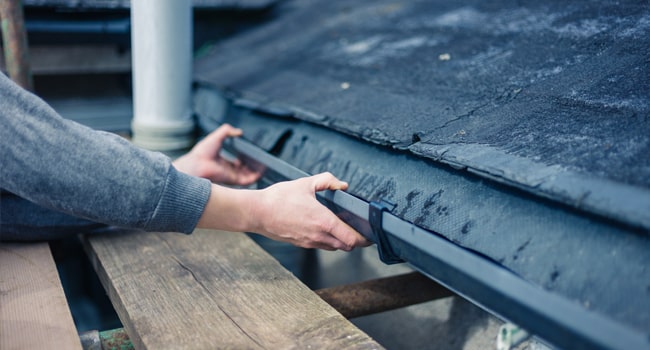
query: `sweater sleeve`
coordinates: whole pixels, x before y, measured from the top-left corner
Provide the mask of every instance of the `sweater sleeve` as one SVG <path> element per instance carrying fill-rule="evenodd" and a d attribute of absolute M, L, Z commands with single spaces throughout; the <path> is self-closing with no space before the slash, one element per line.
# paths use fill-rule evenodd
<path fill-rule="evenodd" d="M 165 155 L 140 149 L 116 135 L 91 129 L 61 117 L 43 101 L 34 95 L 20 88 L 0 72 L 0 152 L 2 163 L 0 167 L 0 188 L 44 207 L 98 223 L 154 231 L 169 231 L 189 233 L 193 230 L 204 209 L 210 194 L 210 181 L 178 172 Z"/>

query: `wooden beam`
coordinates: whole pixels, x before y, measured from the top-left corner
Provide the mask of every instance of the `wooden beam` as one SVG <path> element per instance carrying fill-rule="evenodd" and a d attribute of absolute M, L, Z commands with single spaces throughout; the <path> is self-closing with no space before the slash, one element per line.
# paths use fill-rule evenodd
<path fill-rule="evenodd" d="M 288 348 L 354 348 L 382 348 L 377 343 L 347 320 L 302 283 L 244 234 L 198 230 L 191 235 L 168 233 L 114 232 L 106 235 L 86 237 L 84 243 L 91 260 L 131 339 L 137 349 Z"/>
<path fill-rule="evenodd" d="M 346 318 L 354 318 L 395 309 L 452 296 L 454 293 L 418 272 L 404 274 L 376 279 L 353 284 L 338 286 L 317 290 L 316 293 L 338 311 Z"/>
<path fill-rule="evenodd" d="M 0 245 L 0 349 L 81 349 L 81 345 L 58 275 L 49 247 L 47 243 L 13 244 L 4 243 Z"/>
<path fill-rule="evenodd" d="M 131 55 L 130 50 L 121 50 L 117 45 L 99 44 L 90 44 L 86 45 L 38 45 L 29 47 L 31 71 L 33 75 L 87 74 L 98 73 L 130 73 L 131 69 Z M 0 56 L 0 69 L 7 69 L 4 61 Z"/>
<path fill-rule="evenodd" d="M 15 81 L 20 86 L 28 90 L 33 90 L 33 82 L 29 62 L 27 36 L 24 24 L 24 17 L 23 13 L 22 2 L 18 0 L 4 0 L 0 2 L 0 29 L 2 34 L 7 70 L 11 79 Z"/>

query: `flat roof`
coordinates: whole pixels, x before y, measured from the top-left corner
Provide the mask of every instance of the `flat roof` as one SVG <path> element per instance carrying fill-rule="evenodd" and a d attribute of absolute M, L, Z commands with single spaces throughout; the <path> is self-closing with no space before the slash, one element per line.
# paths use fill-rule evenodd
<path fill-rule="evenodd" d="M 231 117 L 256 143 L 268 149 L 288 131 L 292 132 L 280 157 L 310 173 L 327 170 L 350 181 L 350 193 L 367 201 L 385 198 L 397 203 L 396 215 L 491 260 L 536 285 L 572 299 L 583 306 L 647 333 L 649 320 L 650 292 L 650 182 L 650 8 L 641 3 L 610 1 L 568 3 L 560 0 L 524 3 L 469 0 L 460 2 L 428 1 L 395 2 L 386 0 L 359 3 L 340 0 L 291 1 L 277 9 L 277 19 L 219 44 L 195 63 L 196 79 L 230 93 L 235 104 L 267 115 Z"/>

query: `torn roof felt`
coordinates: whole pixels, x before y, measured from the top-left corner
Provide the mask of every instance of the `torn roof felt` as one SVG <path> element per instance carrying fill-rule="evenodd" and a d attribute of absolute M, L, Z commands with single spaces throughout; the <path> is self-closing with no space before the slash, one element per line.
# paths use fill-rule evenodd
<path fill-rule="evenodd" d="M 260 29 L 214 48 L 214 53 L 197 62 L 198 79 L 307 111 L 296 116 L 371 142 L 400 149 L 469 170 L 530 191 L 650 231 L 650 87 L 648 83 L 650 48 L 650 9 L 644 3 L 607 1 L 502 2 L 378 1 L 356 4 L 343 1 L 310 1 L 285 6 L 279 18 Z"/>

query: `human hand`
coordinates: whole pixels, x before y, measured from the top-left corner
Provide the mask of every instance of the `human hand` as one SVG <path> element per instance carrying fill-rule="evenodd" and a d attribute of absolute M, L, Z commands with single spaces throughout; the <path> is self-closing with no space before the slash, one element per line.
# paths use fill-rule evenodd
<path fill-rule="evenodd" d="M 239 160 L 229 161 L 220 156 L 220 153 L 224 140 L 229 137 L 237 137 L 242 135 L 242 130 L 233 127 L 227 124 L 224 124 L 216 130 L 211 133 L 193 147 L 191 151 L 173 162 L 174 167 L 180 171 L 190 175 L 206 178 L 213 182 L 231 185 L 248 185 L 258 180 L 261 174 L 243 165 Z"/>
<path fill-rule="evenodd" d="M 286 182 L 278 183 L 263 190 L 256 212 L 258 219 L 259 228 L 254 231 L 275 240 L 287 242 L 305 248 L 318 248 L 328 250 L 335 250 L 339 249 L 349 251 L 358 246 L 367 246 L 371 243 L 322 204 L 315 197 L 316 192 L 326 190 L 347 190 L 348 184 L 339 180 L 330 173 L 322 173 L 317 175 Z"/>

